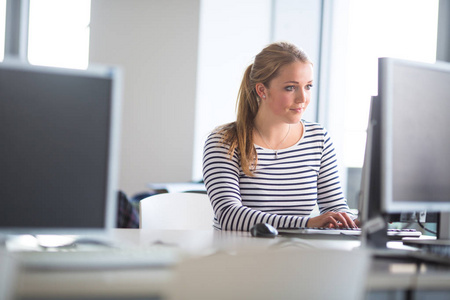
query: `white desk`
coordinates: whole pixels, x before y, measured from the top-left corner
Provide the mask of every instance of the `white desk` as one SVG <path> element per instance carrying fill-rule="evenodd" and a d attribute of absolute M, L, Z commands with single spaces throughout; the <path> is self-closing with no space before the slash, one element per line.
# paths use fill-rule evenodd
<path fill-rule="evenodd" d="M 43 299 L 73 296 L 78 298 L 91 297 L 124 298 L 128 299 L 155 296 L 167 296 L 173 285 L 175 271 L 171 269 L 130 269 L 132 270 L 72 271 L 19 271 L 16 292 L 18 299 L 32 299 L 37 296 Z M 200 256 L 218 252 L 223 252 L 232 254 L 247 253 L 282 247 L 294 249 L 309 249 L 350 250 L 359 246 L 359 241 L 344 240 L 340 241 L 334 240 L 302 239 L 278 237 L 274 239 L 264 239 L 252 238 L 248 232 L 191 231 L 151 231 L 135 229 L 117 229 L 112 232 L 112 237 L 124 245 L 135 246 L 148 246 L 154 243 L 161 243 L 170 244 L 181 248 L 189 256 Z M 396 262 L 381 260 L 376 260 L 371 262 L 370 270 L 366 285 L 367 292 L 423 289 L 435 289 L 450 292 L 450 267 L 421 265 L 418 269 L 414 263 Z M 340 274 L 336 270 L 332 270 L 335 275 Z"/>

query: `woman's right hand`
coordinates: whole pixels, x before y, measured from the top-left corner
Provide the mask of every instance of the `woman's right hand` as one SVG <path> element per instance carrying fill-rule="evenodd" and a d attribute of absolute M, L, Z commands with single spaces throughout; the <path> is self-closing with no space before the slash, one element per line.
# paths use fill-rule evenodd
<path fill-rule="evenodd" d="M 325 228 L 356 228 L 358 227 L 354 221 L 350 217 L 347 213 L 343 212 L 327 212 L 316 217 L 310 218 L 308 222 L 307 227 L 314 228 L 320 227 Z"/>

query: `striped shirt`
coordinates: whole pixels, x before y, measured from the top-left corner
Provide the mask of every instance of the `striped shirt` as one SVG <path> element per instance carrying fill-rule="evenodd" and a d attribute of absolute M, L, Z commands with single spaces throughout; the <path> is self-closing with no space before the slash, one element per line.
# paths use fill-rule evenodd
<path fill-rule="evenodd" d="M 203 159 L 203 176 L 206 188 L 215 214 L 214 227 L 218 229 L 248 231 L 254 224 L 263 222 L 268 223 L 276 228 L 285 227 L 306 227 L 311 212 L 317 203 L 321 213 L 339 211 L 351 214 L 343 194 L 339 178 L 335 151 L 331 140 L 326 130 L 320 124 L 303 121 L 304 133 L 300 141 L 291 147 L 279 150 L 276 158 L 274 151 L 255 145 L 258 159 L 253 178 L 244 174 L 240 165 L 239 153 L 235 152 L 231 160 L 228 153 L 228 146 L 220 142 L 222 136 L 216 132 L 211 133 L 205 143 Z"/>

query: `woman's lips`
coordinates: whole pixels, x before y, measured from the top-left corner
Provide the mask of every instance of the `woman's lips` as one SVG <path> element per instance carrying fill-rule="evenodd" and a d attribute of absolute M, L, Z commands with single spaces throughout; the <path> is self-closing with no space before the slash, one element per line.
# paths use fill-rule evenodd
<path fill-rule="evenodd" d="M 292 111 L 300 113 L 299 112 L 305 111 L 303 110 L 306 108 L 303 107 L 298 107 L 300 108 L 295 108 L 291 109 Z"/>

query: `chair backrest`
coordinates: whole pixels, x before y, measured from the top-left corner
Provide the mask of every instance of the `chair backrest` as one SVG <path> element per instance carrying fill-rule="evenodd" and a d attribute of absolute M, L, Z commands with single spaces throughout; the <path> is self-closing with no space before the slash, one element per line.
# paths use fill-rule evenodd
<path fill-rule="evenodd" d="M 139 204 L 140 208 L 140 228 L 149 229 L 189 230 L 196 229 L 212 229 L 214 214 L 210 203 L 209 198 L 206 194 L 198 193 L 181 193 L 168 193 L 158 194 L 142 199 Z"/>

